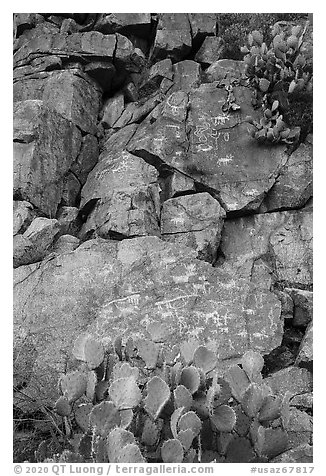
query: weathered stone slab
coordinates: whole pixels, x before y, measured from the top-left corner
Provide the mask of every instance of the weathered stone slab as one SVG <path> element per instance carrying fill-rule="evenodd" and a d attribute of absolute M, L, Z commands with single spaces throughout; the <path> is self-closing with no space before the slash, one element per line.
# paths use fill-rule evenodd
<path fill-rule="evenodd" d="M 237 275 L 220 270 L 196 258 L 196 252 L 188 248 L 167 243 L 156 237 L 144 237 L 119 241 L 97 239 L 85 242 L 74 251 L 55 256 L 36 267 L 20 267 L 15 273 L 15 315 L 14 326 L 16 355 L 15 374 L 27 380 L 24 392 L 28 395 L 37 395 L 42 404 L 57 398 L 57 374 L 72 366 L 71 346 L 75 338 L 87 330 L 100 338 L 145 334 L 147 323 L 164 321 L 170 330 L 169 346 L 193 336 L 209 344 L 222 359 L 237 357 L 250 348 L 268 353 L 281 342 L 282 334 L 272 324 L 279 326 L 280 307 L 272 294 L 248 283 L 245 287 L 237 279 Z M 27 373 L 25 355 L 21 352 L 23 343 L 32 343 L 35 351 Z"/>
<path fill-rule="evenodd" d="M 14 242 L 14 267 L 34 263 L 43 259 L 46 255 L 60 229 L 59 222 L 55 219 L 51 219 L 40 217 L 36 217 L 24 233 L 20 239 L 19 234 Z"/>
<path fill-rule="evenodd" d="M 312 321 L 313 317 L 313 292 L 300 289 L 292 288 L 285 288 L 285 290 L 291 297 L 293 301 L 294 308 L 293 317 L 293 325 L 299 327 L 306 327 Z"/>
<path fill-rule="evenodd" d="M 121 67 L 125 70 L 129 72 L 140 72 L 146 63 L 146 59 L 144 53 L 139 48 L 135 48 L 132 42 L 126 37 L 118 33 L 116 33 L 117 42 L 115 52 L 114 63 L 117 67 L 117 68 Z"/>
<path fill-rule="evenodd" d="M 159 20 L 154 43 L 151 54 L 151 59 L 156 61 L 161 60 L 166 58 L 170 58 L 175 61 L 179 61 L 185 57 L 191 50 L 192 40 L 190 30 L 190 26 L 187 14 L 181 13 L 163 13 L 159 15 Z"/>
<path fill-rule="evenodd" d="M 157 115 L 157 121 L 149 118 L 143 122 L 127 147 L 129 151 L 145 158 L 164 162 L 189 176 L 196 181 L 216 191 L 226 211 L 245 210 L 254 210 L 258 209 L 266 193 L 273 185 L 280 170 L 287 160 L 284 146 L 269 147 L 261 145 L 250 136 L 247 130 L 247 125 L 243 122 L 246 116 L 256 114 L 251 105 L 251 91 L 244 87 L 235 88 L 236 103 L 241 107 L 240 112 L 236 111 L 228 113 L 222 111 L 222 106 L 227 102 L 227 91 L 210 84 L 205 84 L 187 94 L 180 90 L 168 95 Z"/>
<path fill-rule="evenodd" d="M 312 375 L 307 369 L 295 367 L 288 367 L 276 372 L 269 377 L 265 379 L 265 383 L 271 387 L 274 393 L 279 394 L 284 394 L 288 391 L 293 395 L 297 395 L 303 393 L 312 391 Z"/>
<path fill-rule="evenodd" d="M 60 208 L 57 215 L 57 219 L 60 227 L 60 235 L 72 235 L 76 236 L 81 226 L 81 223 L 79 217 L 79 209 L 76 207 L 64 207 L 66 206 Z"/>
<path fill-rule="evenodd" d="M 313 426 L 312 417 L 305 412 L 299 410 L 295 408 L 291 408 L 290 414 L 289 423 L 287 427 L 287 431 L 289 439 L 289 448 L 295 448 L 302 444 L 312 444 L 312 436 Z"/>
<path fill-rule="evenodd" d="M 295 287 L 295 283 L 305 286 L 312 285 L 312 244 L 311 240 L 312 226 L 312 212 L 304 210 L 300 211 L 281 212 L 266 214 L 259 214 L 225 221 L 221 244 L 221 250 L 225 258 L 225 264 L 240 267 L 249 262 L 251 263 L 262 256 L 268 261 L 275 280 Z"/>
<path fill-rule="evenodd" d="M 115 154 L 102 154 L 99 162 L 90 174 L 81 193 L 81 208 L 94 199 L 99 200 L 82 229 L 82 235 L 93 232 L 98 236 L 109 237 L 113 233 L 127 236 L 160 235 L 158 222 L 160 206 L 159 187 L 157 180 L 158 173 L 155 168 L 149 165 L 142 159 L 132 155 L 125 151 Z"/>
<path fill-rule="evenodd" d="M 226 100 L 226 90 L 218 89 L 213 85 L 203 85 L 189 96 L 190 108 L 188 122 L 191 128 L 190 139 L 190 146 L 187 163 L 183 166 L 183 170 L 195 179 L 220 192 L 220 199 L 225 205 L 227 211 L 246 209 L 255 209 L 274 182 L 280 169 L 287 159 L 284 146 L 277 146 L 273 148 L 262 146 L 252 139 L 247 130 L 247 125 L 243 122 L 246 116 L 254 112 L 251 106 L 251 91 L 244 87 L 238 87 L 234 89 L 236 103 L 240 106 L 239 110 L 227 113 L 222 111 L 222 107 Z"/>
<path fill-rule="evenodd" d="M 216 36 L 217 30 L 217 13 L 188 13 L 188 15 L 191 27 L 191 32 L 195 48 L 199 43 L 203 41 L 206 36 Z"/>
<path fill-rule="evenodd" d="M 308 444 L 302 444 L 294 448 L 293 448 L 283 453 L 269 462 L 273 463 L 313 463 L 313 447 Z"/>
<path fill-rule="evenodd" d="M 24 232 L 30 224 L 35 216 L 34 208 L 29 202 L 25 201 L 15 201 L 14 199 L 13 206 L 13 235 L 20 233 L 24 233 Z"/>
<path fill-rule="evenodd" d="M 195 249 L 198 253 L 198 258 L 211 262 L 215 259 L 220 240 L 225 214 L 224 209 L 220 206 L 218 202 L 207 193 L 197 193 L 199 194 L 188 195 L 170 199 L 164 202 L 161 214 L 161 229 L 162 239 L 169 242 L 191 247 Z"/>
<path fill-rule="evenodd" d="M 22 101 L 14 104 L 14 195 L 28 201 L 47 215 L 51 217 L 55 216 L 57 207 L 61 200 L 65 181 L 65 177 L 71 165 L 77 158 L 81 143 L 81 133 L 72 123 L 53 110 L 43 105 L 43 101 Z"/>
<path fill-rule="evenodd" d="M 246 79 L 245 74 L 245 65 L 244 61 L 240 61 L 229 59 L 219 59 L 208 67 L 205 72 L 205 77 L 208 82 L 221 81 L 225 80 L 231 82 L 234 80 L 240 81 Z"/>
<path fill-rule="evenodd" d="M 297 357 L 295 363 L 295 364 L 300 366 L 304 366 L 308 364 L 312 364 L 313 358 L 313 323 L 311 322 L 308 326 L 305 333 L 304 337 L 300 345 Z"/>
<path fill-rule="evenodd" d="M 194 182 L 191 178 L 186 176 L 178 171 L 174 170 L 173 173 L 168 176 L 165 181 L 164 194 L 164 199 L 166 200 L 174 197 L 179 194 L 187 192 L 192 194 L 196 190 Z"/>
<path fill-rule="evenodd" d="M 54 109 L 64 117 L 72 122 L 79 127 L 82 131 L 94 134 L 96 133 L 96 125 L 100 102 L 100 93 L 98 89 L 88 81 L 78 75 L 73 74 L 68 71 L 53 72 L 49 77 L 45 86 L 42 98 L 45 104 L 49 107 Z"/>
<path fill-rule="evenodd" d="M 169 91 L 169 93 L 180 90 L 186 93 L 190 91 L 192 88 L 196 88 L 200 85 L 201 81 L 201 69 L 200 65 L 196 62 L 191 60 L 184 60 L 173 65 L 173 73 L 174 71 L 173 79 L 173 85 Z"/>
<path fill-rule="evenodd" d="M 112 127 L 121 115 L 124 109 L 124 96 L 122 93 L 118 93 L 111 97 L 104 103 L 102 112 L 103 116 L 101 121 L 104 127 L 108 128 Z"/>
<path fill-rule="evenodd" d="M 47 33 L 37 35 L 21 46 L 14 55 L 14 62 L 15 66 L 21 66 L 27 63 L 36 56 L 47 54 L 51 54 L 63 57 L 69 57 L 82 59 L 84 57 L 105 60 L 113 60 L 116 43 L 116 35 L 104 35 L 97 31 L 88 31 L 90 32 L 68 34 L 64 33 L 51 34 Z"/>
<path fill-rule="evenodd" d="M 173 79 L 172 61 L 168 57 L 165 60 L 159 61 L 152 66 L 145 77 L 141 82 L 138 89 L 140 95 L 144 97 L 149 95 L 158 89 L 161 83 L 164 78 L 171 80 Z"/>
<path fill-rule="evenodd" d="M 75 175 L 81 184 L 82 186 L 86 181 L 87 177 L 89 173 L 94 167 L 98 161 L 99 153 L 98 139 L 92 134 L 88 134 L 84 136 L 83 135 L 82 139 L 80 152 L 75 162 L 71 166 L 71 170 Z"/>
<path fill-rule="evenodd" d="M 151 23 L 151 13 L 102 13 L 99 17 L 95 24 L 94 29 L 99 31 L 107 35 L 116 32 L 134 34 L 146 38 L 150 31 Z"/>
<path fill-rule="evenodd" d="M 213 63 L 219 60 L 223 57 L 224 47 L 224 40 L 220 37 L 210 36 L 206 37 L 203 43 L 198 51 L 195 56 L 195 60 L 205 66 L 211 65 Z"/>
<path fill-rule="evenodd" d="M 262 212 L 271 211 L 281 209 L 302 208 L 312 195 L 313 189 L 312 146 L 303 142 L 290 156 L 286 164 L 282 169 L 280 175 L 266 197 L 259 211 Z"/>

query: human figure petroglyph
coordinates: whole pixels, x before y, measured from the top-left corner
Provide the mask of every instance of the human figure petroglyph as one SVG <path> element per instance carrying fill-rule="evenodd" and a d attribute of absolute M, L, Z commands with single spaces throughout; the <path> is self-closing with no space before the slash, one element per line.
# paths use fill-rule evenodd
<path fill-rule="evenodd" d="M 176 216 L 171 219 L 171 222 L 176 225 L 183 225 L 185 221 L 185 218 L 182 216 Z"/>
<path fill-rule="evenodd" d="M 198 293 L 200 291 L 202 291 L 204 295 L 208 293 L 211 286 L 210 285 L 207 281 L 205 281 L 201 283 L 193 283 L 193 289 Z"/>

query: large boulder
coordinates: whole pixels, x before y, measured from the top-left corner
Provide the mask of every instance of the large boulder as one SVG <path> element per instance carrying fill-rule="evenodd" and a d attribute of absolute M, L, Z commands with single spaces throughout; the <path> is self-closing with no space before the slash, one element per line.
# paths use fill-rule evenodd
<path fill-rule="evenodd" d="M 257 115 L 251 105 L 251 91 L 245 87 L 237 87 L 234 91 L 235 102 L 240 106 L 240 110 L 223 112 L 223 106 L 228 103 L 228 94 L 224 88 L 218 88 L 213 84 L 204 84 L 188 93 L 181 91 L 173 91 L 158 108 L 154 116 L 149 116 L 143 121 L 127 147 L 130 152 L 158 163 L 163 162 L 187 175 L 197 182 L 216 192 L 226 211 L 257 210 L 262 202 L 266 193 L 274 184 L 281 169 L 288 160 L 284 145 L 272 147 L 259 145 L 248 133 L 248 124 L 244 121 L 247 115 Z"/>
<path fill-rule="evenodd" d="M 72 164 L 76 160 L 79 153 L 82 139 L 79 129 L 71 122 L 56 111 L 45 106 L 42 101 L 30 100 L 14 103 L 14 195 L 29 202 L 50 217 L 54 217 L 64 189 L 66 176 Z"/>
<path fill-rule="evenodd" d="M 43 403 L 54 400 L 57 394 L 56 383 L 59 373 L 73 366 L 71 350 L 75 338 L 86 330 L 99 338 L 145 334 L 148 323 L 165 322 L 170 330 L 168 342 L 172 345 L 191 337 L 207 343 L 222 360 L 240 356 L 250 348 L 267 354 L 282 341 L 282 324 L 280 320 L 280 303 L 274 295 L 254 284 L 239 281 L 237 274 L 216 269 L 206 262 L 196 259 L 197 253 L 189 248 L 164 242 L 156 237 L 140 237 L 119 242 L 100 239 L 86 241 L 73 251 L 52 256 L 38 264 L 19 267 L 15 272 L 14 294 L 15 378 L 18 384 L 25 386 L 24 393 Z M 26 362 L 25 351 L 30 348 L 35 349 Z M 27 397 L 21 405 L 30 405 Z"/>

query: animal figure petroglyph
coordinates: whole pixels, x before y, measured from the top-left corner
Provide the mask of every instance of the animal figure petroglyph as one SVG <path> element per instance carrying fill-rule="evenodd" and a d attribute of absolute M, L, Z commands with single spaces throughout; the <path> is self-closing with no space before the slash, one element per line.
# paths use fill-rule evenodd
<path fill-rule="evenodd" d="M 231 154 L 227 154 L 226 157 L 219 158 L 217 161 L 218 164 L 223 165 L 227 165 L 228 163 L 233 161 L 234 156 Z"/>

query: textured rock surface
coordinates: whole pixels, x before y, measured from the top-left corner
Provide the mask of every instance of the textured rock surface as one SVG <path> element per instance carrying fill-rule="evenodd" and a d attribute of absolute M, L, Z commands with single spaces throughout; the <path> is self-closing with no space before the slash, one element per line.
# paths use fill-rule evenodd
<path fill-rule="evenodd" d="M 81 133 L 71 122 L 55 111 L 45 106 L 42 101 L 29 100 L 15 103 L 14 108 L 14 194 L 28 201 L 49 216 L 54 216 L 62 195 L 66 175 L 70 167 L 77 157 L 80 149 L 81 141 Z"/>
<path fill-rule="evenodd" d="M 64 254 L 43 263 L 31 272 L 29 268 L 21 267 L 17 269 L 15 289 L 16 296 L 15 315 L 16 347 L 23 340 L 28 343 L 31 339 L 37 352 L 31 370 L 34 376 L 28 387 L 31 391 L 38 382 L 46 393 L 56 392 L 54 381 L 58 371 L 62 370 L 73 341 L 82 331 L 89 331 L 99 336 L 116 336 L 121 333 L 126 336 L 132 331 L 137 335 L 142 334 L 149 322 L 166 322 L 171 330 L 170 344 L 191 336 L 209 342 L 222 359 L 237 356 L 250 347 L 265 353 L 281 343 L 282 335 L 282 324 L 280 320 L 280 303 L 269 291 L 262 291 L 255 285 L 242 286 L 237 279 L 237 273 L 232 274 L 212 268 L 209 264 L 196 259 L 196 252 L 188 248 L 164 242 L 155 237 L 145 237 L 122 241 L 118 243 L 99 239 L 86 242 L 71 253 Z M 18 374 L 20 365 L 18 359 L 16 366 Z"/>
<path fill-rule="evenodd" d="M 291 392 L 290 448 L 274 462 L 311 462 L 312 350 L 312 136 L 293 149 L 280 145 L 261 145 L 251 137 L 248 115 L 259 121 L 263 111 L 252 107 L 252 92 L 244 72 L 244 62 L 224 57 L 225 38 L 216 13 L 160 13 L 42 14 L 34 13 L 14 15 L 14 196 L 13 219 L 14 249 L 14 359 L 15 405 L 28 412 L 48 404 L 51 409 L 58 395 L 57 376 L 76 367 L 70 350 L 76 337 L 86 330 L 100 338 L 143 334 L 148 324 L 165 322 L 170 330 L 169 345 L 193 336 L 206 343 L 223 361 L 223 369 L 238 360 L 248 348 L 263 353 L 268 384 L 279 394 Z M 309 24 L 302 47 L 312 67 L 312 28 Z"/>
<path fill-rule="evenodd" d="M 161 230 L 162 238 L 169 242 L 181 244 L 195 249 L 198 253 L 198 257 L 207 261 L 212 262 L 216 257 L 221 235 L 225 213 L 224 209 L 220 206 L 218 202 L 207 193 L 200 193 L 171 199 L 164 202 L 161 214 Z"/>
<path fill-rule="evenodd" d="M 271 387 L 274 393 L 281 394 L 285 394 L 288 390 L 292 395 L 296 395 L 311 391 L 312 389 L 312 378 L 311 374 L 308 370 L 301 368 L 293 367 L 289 367 L 274 373 L 271 377 L 266 379 L 266 383 Z"/>

